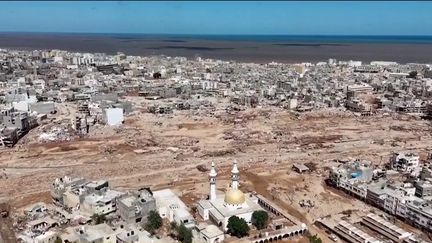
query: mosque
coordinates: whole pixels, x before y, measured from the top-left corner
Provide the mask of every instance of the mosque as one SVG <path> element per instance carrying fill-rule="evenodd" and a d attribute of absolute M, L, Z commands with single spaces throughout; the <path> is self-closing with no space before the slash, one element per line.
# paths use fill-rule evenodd
<path fill-rule="evenodd" d="M 216 194 L 216 180 L 217 174 L 214 163 L 212 161 L 211 169 L 209 173 L 210 192 L 208 199 L 199 201 L 197 207 L 199 213 L 204 220 L 209 220 L 220 227 L 222 230 L 227 231 L 228 220 L 232 216 L 236 216 L 245 220 L 250 225 L 253 212 L 262 209 L 258 204 L 258 198 L 251 194 L 244 194 L 239 188 L 239 178 L 240 180 L 239 171 L 235 160 L 231 172 L 231 183 L 230 187 L 225 194 Z"/>

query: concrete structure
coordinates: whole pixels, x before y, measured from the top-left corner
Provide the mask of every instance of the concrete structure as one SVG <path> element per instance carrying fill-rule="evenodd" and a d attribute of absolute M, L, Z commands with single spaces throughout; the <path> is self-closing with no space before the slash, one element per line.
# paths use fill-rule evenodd
<path fill-rule="evenodd" d="M 23 112 L 28 112 L 29 110 L 29 103 L 26 101 L 19 101 L 17 102 L 12 102 L 12 105 L 15 110 Z"/>
<path fill-rule="evenodd" d="M 248 240 L 253 243 L 262 243 L 273 242 L 281 240 L 288 240 L 303 235 L 306 231 L 307 230 L 303 227 L 297 225 L 295 226 L 291 226 L 285 227 L 281 229 L 269 232 L 265 232 L 261 237 L 253 238 L 249 238 Z"/>
<path fill-rule="evenodd" d="M 30 127 L 30 123 L 28 115 L 26 112 L 20 112 L 13 109 L 7 109 L 2 111 L 1 117 L 3 118 L 3 124 L 7 127 L 11 127 L 16 128 L 23 133 L 29 131 Z"/>
<path fill-rule="evenodd" d="M 299 164 L 295 163 L 293 166 L 293 170 L 294 170 L 299 173 L 303 173 L 309 171 L 309 168 L 303 164 Z"/>
<path fill-rule="evenodd" d="M 340 221 L 338 225 L 335 226 L 335 232 L 341 237 L 348 242 L 353 243 L 384 243 L 375 238 L 363 231 L 351 224 L 346 221 Z"/>
<path fill-rule="evenodd" d="M 111 227 L 104 223 L 103 224 L 95 225 L 88 225 L 80 227 L 75 230 L 75 233 L 80 243 L 117 243 L 116 234 L 116 233 Z"/>
<path fill-rule="evenodd" d="M 150 211 L 156 210 L 156 202 L 153 196 L 153 193 L 148 188 L 144 188 L 135 193 L 125 195 L 117 199 L 117 207 L 118 213 L 123 220 L 128 223 L 133 223 L 146 222 Z"/>
<path fill-rule="evenodd" d="M 220 230 L 217 226 L 211 224 L 209 225 L 205 224 L 201 224 L 197 227 L 201 238 L 206 242 L 209 243 L 218 243 L 223 242 L 225 238 L 224 233 L 224 232 Z"/>
<path fill-rule="evenodd" d="M 140 238 L 140 230 L 136 227 L 133 225 L 128 225 L 119 230 L 121 232 L 115 232 L 117 233 L 116 238 L 116 243 L 127 243 L 140 242 L 140 239 L 143 243 L 144 242 L 142 238 L 141 236 Z"/>
<path fill-rule="evenodd" d="M 428 198 L 432 197 L 432 183 L 429 181 L 420 181 L 415 184 L 415 196 L 422 198 Z"/>
<path fill-rule="evenodd" d="M 337 167 L 332 167 L 330 171 L 329 180 L 330 184 L 344 190 L 350 194 L 354 195 L 362 199 L 366 199 L 367 187 L 364 183 L 372 181 L 373 175 L 372 170 L 369 165 L 370 163 L 366 161 L 354 161 L 346 164 L 340 165 Z"/>
<path fill-rule="evenodd" d="M 186 205 L 182 202 L 180 198 L 173 193 L 170 189 L 165 189 L 153 192 L 153 195 L 156 200 L 156 206 L 157 210 L 162 218 L 167 218 L 171 222 L 176 222 L 178 225 L 183 224 L 188 228 L 193 228 L 195 225 L 195 221 L 189 210 Z"/>
<path fill-rule="evenodd" d="M 56 110 L 54 102 L 37 102 L 39 103 L 30 104 L 29 109 L 32 112 L 36 112 L 39 114 L 53 114 L 57 111 Z"/>
<path fill-rule="evenodd" d="M 0 146 L 11 147 L 15 145 L 21 137 L 28 133 L 29 130 L 37 126 L 36 119 L 29 116 L 27 112 L 18 111 L 11 107 L 7 107 L 2 109 L 0 115 Z"/>
<path fill-rule="evenodd" d="M 112 126 L 118 125 L 122 124 L 124 120 L 123 113 L 123 109 L 121 108 L 108 108 L 103 110 L 103 120 L 105 124 Z"/>
<path fill-rule="evenodd" d="M 403 242 L 407 239 L 409 239 L 412 235 L 412 233 L 407 232 L 404 230 L 396 226 L 385 220 L 381 217 L 377 215 L 371 213 L 364 217 L 363 216 L 362 224 L 363 224 L 375 231 L 385 236 L 391 240 L 395 242 Z"/>
<path fill-rule="evenodd" d="M 406 152 L 394 152 L 390 160 L 390 165 L 391 163 L 392 168 L 398 171 L 411 173 L 412 172 L 418 167 L 419 167 L 419 156 L 413 153 Z"/>
<path fill-rule="evenodd" d="M 286 219 L 292 223 L 296 225 L 300 225 L 303 229 L 302 233 L 304 233 L 307 229 L 305 224 L 301 222 L 296 218 L 294 217 L 285 210 L 281 208 L 268 199 L 264 197 L 261 195 L 257 194 L 256 196 L 258 200 L 258 204 L 263 208 L 267 210 L 273 214 L 277 216 L 282 216 Z"/>
<path fill-rule="evenodd" d="M 118 191 L 112 190 L 108 188 L 108 181 L 94 181 L 96 182 L 91 182 L 86 185 L 87 194 L 80 203 L 80 210 L 89 214 L 90 215 L 96 214 L 101 215 L 106 215 L 116 211 L 116 199 L 120 197 L 126 193 Z"/>
<path fill-rule="evenodd" d="M 54 227 L 59 226 L 59 223 L 55 220 L 50 217 L 42 217 L 44 218 L 36 219 L 31 221 L 27 224 L 29 229 L 34 232 L 45 232 Z"/>
<path fill-rule="evenodd" d="M 50 231 L 45 232 L 40 235 L 39 235 L 34 239 L 34 243 L 54 243 L 58 236 L 58 233 L 50 230 Z"/>
<path fill-rule="evenodd" d="M 427 199 L 431 196 L 426 196 L 429 192 L 429 184 L 426 182 L 418 182 L 415 187 L 409 183 L 396 183 L 383 179 L 376 181 L 360 181 L 346 178 L 347 172 L 346 170 L 338 170 L 333 168 L 330 174 L 329 180 L 331 184 L 346 191 L 348 193 L 364 200 L 370 204 L 379 208 L 406 221 L 419 228 L 428 230 L 432 230 L 432 204 Z M 424 195 L 425 199 L 420 198 L 421 195 Z"/>
<path fill-rule="evenodd" d="M 432 205 L 430 202 L 420 199 L 415 199 L 417 200 L 408 201 L 406 204 L 406 220 L 407 220 L 417 227 L 418 227 L 425 230 L 432 231 Z"/>
<path fill-rule="evenodd" d="M 171 243 L 177 243 L 172 238 L 166 237 L 157 237 L 153 236 L 148 232 L 144 230 L 139 226 L 135 224 L 131 224 L 118 228 L 115 229 L 116 237 L 116 243 Z"/>
<path fill-rule="evenodd" d="M 63 195 L 66 191 L 71 189 L 73 187 L 80 187 L 87 183 L 87 181 L 83 178 L 71 178 L 67 176 L 63 177 L 54 179 L 56 180 L 52 183 L 50 190 L 52 198 L 54 204 L 61 206 L 65 206 L 63 200 Z"/>

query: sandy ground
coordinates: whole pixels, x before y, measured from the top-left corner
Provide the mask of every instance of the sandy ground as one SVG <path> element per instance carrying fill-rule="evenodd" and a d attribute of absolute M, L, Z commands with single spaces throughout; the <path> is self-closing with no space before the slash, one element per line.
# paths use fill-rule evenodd
<path fill-rule="evenodd" d="M 328 173 L 326 169 L 334 164 L 333 159 L 361 158 L 370 160 L 377 164 L 387 163 L 391 151 L 412 150 L 424 156 L 432 144 L 430 123 L 426 121 L 406 116 L 362 118 L 339 112 L 316 112 L 297 116 L 288 112 L 275 109 L 257 109 L 243 111 L 233 115 L 236 119 L 221 112 L 214 116 L 197 116 L 188 111 L 177 112 L 172 115 L 159 116 L 146 113 L 138 113 L 128 117 L 121 128 L 101 127 L 92 130 L 90 136 L 69 141 L 42 144 L 37 141 L 41 128 L 31 131 L 22 143 L 11 149 L 0 151 L 0 198 L 6 198 L 12 201 L 15 208 L 39 201 L 50 202 L 49 189 L 50 183 L 57 177 L 66 175 L 84 177 L 91 179 L 107 178 L 113 187 L 128 190 L 149 186 L 154 189 L 170 187 L 175 188 L 190 205 L 206 194 L 208 189 L 206 172 L 199 171 L 196 166 L 203 165 L 208 168 L 211 161 L 216 162 L 219 172 L 218 189 L 224 191 L 228 184 L 230 164 L 237 158 L 241 171 L 241 186 L 244 191 L 255 191 L 273 199 L 277 203 L 308 224 L 312 232 L 325 237 L 323 232 L 312 224 L 317 218 L 350 210 L 361 212 L 370 209 L 367 205 L 327 188 L 322 182 Z M 299 175 L 291 170 L 293 163 L 314 163 L 317 168 L 315 172 Z M 301 199 L 312 200 L 316 206 L 308 209 L 298 206 Z M 70 115 L 70 109 L 65 109 L 58 117 Z"/>

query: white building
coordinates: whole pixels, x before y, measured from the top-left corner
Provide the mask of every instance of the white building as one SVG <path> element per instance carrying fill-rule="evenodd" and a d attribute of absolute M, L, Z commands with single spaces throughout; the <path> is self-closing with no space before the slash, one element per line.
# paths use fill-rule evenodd
<path fill-rule="evenodd" d="M 95 193 L 85 196 L 84 200 L 81 204 L 81 210 L 90 214 L 91 215 L 95 214 L 102 215 L 110 214 L 116 210 L 116 199 L 125 194 L 122 192 L 117 191 L 108 189 L 104 193 L 100 195 Z"/>
<path fill-rule="evenodd" d="M 199 226 L 198 224 L 199 235 L 201 239 L 208 243 L 219 243 L 224 241 L 224 232 L 220 230 L 217 226 L 213 225 L 201 224 Z"/>
<path fill-rule="evenodd" d="M 24 112 L 28 112 L 29 110 L 29 103 L 26 101 L 20 101 L 18 102 L 13 102 L 12 105 L 15 110 Z"/>
<path fill-rule="evenodd" d="M 371 64 L 369 65 L 376 66 L 388 66 L 395 65 L 399 64 L 397 62 L 381 61 L 373 61 L 369 63 Z"/>
<path fill-rule="evenodd" d="M 203 90 L 213 90 L 217 89 L 218 85 L 218 82 L 217 81 L 205 80 L 201 80 L 201 86 Z"/>
<path fill-rule="evenodd" d="M 419 198 L 416 199 L 411 201 L 406 202 L 406 218 L 420 228 L 426 229 L 430 231 L 432 230 L 432 224 L 429 222 L 432 222 L 432 206 L 429 202 Z"/>
<path fill-rule="evenodd" d="M 355 61 L 351 60 L 348 62 L 348 66 L 353 67 L 358 67 L 362 65 L 362 62 L 360 61 Z"/>
<path fill-rule="evenodd" d="M 414 193 L 415 193 L 415 189 L 414 187 L 408 188 L 399 187 L 386 193 L 388 195 L 387 196 L 384 200 L 384 210 L 388 212 L 393 215 L 396 215 L 400 217 L 406 217 L 406 209 L 405 205 L 408 200 L 412 200 L 415 198 Z"/>
<path fill-rule="evenodd" d="M 53 61 L 56 63 L 62 63 L 63 61 L 63 57 L 59 56 L 55 56 L 54 58 L 53 56 Z"/>
<path fill-rule="evenodd" d="M 336 65 L 337 60 L 332 58 L 331 57 L 328 61 L 328 65 Z"/>
<path fill-rule="evenodd" d="M 33 86 L 35 90 L 39 93 L 43 92 L 45 89 L 46 84 L 44 80 L 38 79 L 33 81 Z"/>
<path fill-rule="evenodd" d="M 298 106 L 298 100 L 295 98 L 291 98 L 293 99 L 289 99 L 288 104 L 289 108 L 288 106 L 288 109 L 296 109 Z"/>
<path fill-rule="evenodd" d="M 105 124 L 112 126 L 119 125 L 123 123 L 124 119 L 123 113 L 123 109 L 121 108 L 108 108 L 103 110 L 103 120 Z"/>
<path fill-rule="evenodd" d="M 61 235 L 61 239 L 66 242 L 72 242 L 87 243 L 91 242 L 104 243 L 117 243 L 116 233 L 110 226 L 105 223 L 95 225 L 88 225 L 75 228 L 69 232 Z"/>
<path fill-rule="evenodd" d="M 209 199 L 199 201 L 198 206 L 198 212 L 204 220 L 210 220 L 215 224 L 219 226 L 223 231 L 227 230 L 228 221 L 231 216 L 236 216 L 245 220 L 250 225 L 253 212 L 262 209 L 257 203 L 257 198 L 251 194 L 245 195 L 239 188 L 239 171 L 235 160 L 231 172 L 232 173 L 231 180 L 232 178 L 231 186 L 225 194 L 216 194 L 216 177 L 217 175 L 214 163 L 212 163 L 212 168 L 209 174 L 210 180 L 210 188 Z"/>
<path fill-rule="evenodd" d="M 151 235 L 151 234 L 135 224 L 130 224 L 132 225 L 127 225 L 116 229 L 116 234 L 117 242 L 115 243 L 148 243 L 146 242 L 153 243 L 174 243 L 178 242 L 169 237 L 156 238 L 156 237 Z"/>
<path fill-rule="evenodd" d="M 193 217 L 189 211 L 186 205 L 182 202 L 180 198 L 173 193 L 170 189 L 164 189 L 157 191 L 153 192 L 153 196 L 156 201 L 156 207 L 159 213 L 162 218 L 167 218 L 171 222 L 176 222 L 178 225 L 183 224 L 188 228 L 191 228 L 195 226 L 195 221 Z"/>

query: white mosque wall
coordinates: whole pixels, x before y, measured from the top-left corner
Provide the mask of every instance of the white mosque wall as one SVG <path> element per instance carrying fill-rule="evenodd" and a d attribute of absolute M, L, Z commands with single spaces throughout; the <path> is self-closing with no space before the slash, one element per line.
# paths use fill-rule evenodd
<path fill-rule="evenodd" d="M 197 210 L 198 208 L 199 215 L 205 220 L 209 220 L 209 209 L 206 209 L 204 208 L 200 205 L 198 205 Z"/>

